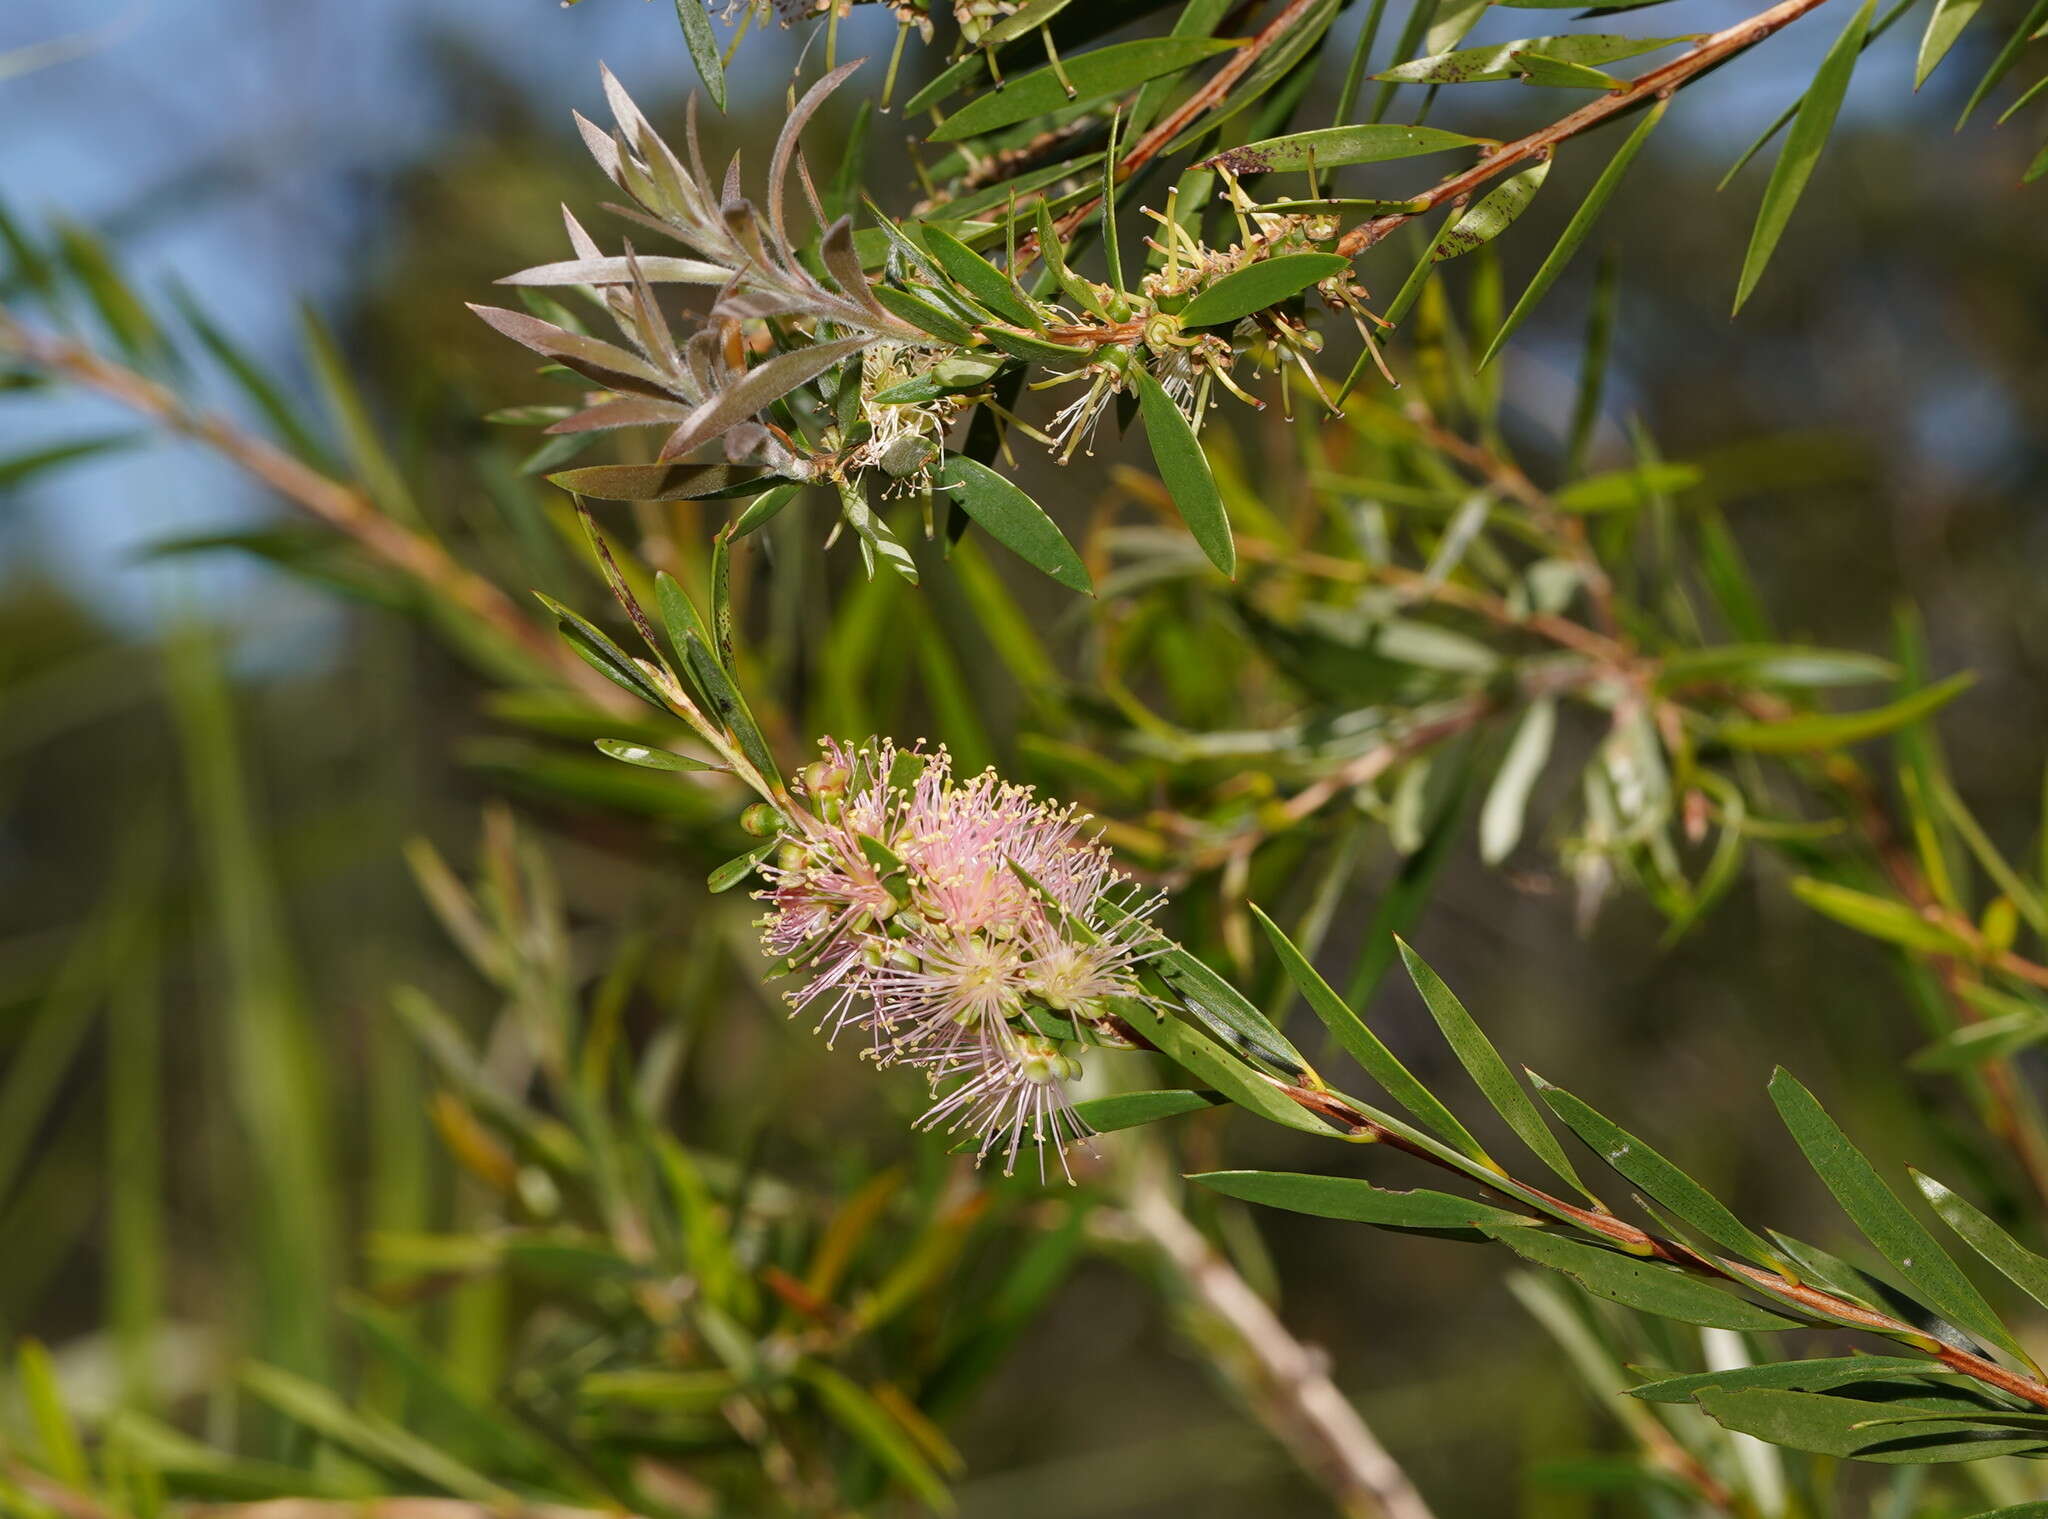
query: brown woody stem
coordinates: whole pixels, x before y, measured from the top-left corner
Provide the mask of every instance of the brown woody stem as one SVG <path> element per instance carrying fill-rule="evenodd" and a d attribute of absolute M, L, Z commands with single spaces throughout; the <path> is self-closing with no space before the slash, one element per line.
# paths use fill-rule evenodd
<path fill-rule="evenodd" d="M 1490 150 L 1478 163 L 1413 198 L 1416 208 L 1374 217 L 1349 230 L 1337 243 L 1336 252 L 1354 258 L 1414 217 L 1466 197 L 1489 180 L 1521 164 L 1542 156 L 1557 144 L 1678 89 L 1738 53 L 1762 41 L 1825 2 L 1821 0 L 1780 0 L 1779 4 L 1704 39 L 1691 51 L 1641 76 L 1626 87 L 1596 99 L 1543 128 Z"/>

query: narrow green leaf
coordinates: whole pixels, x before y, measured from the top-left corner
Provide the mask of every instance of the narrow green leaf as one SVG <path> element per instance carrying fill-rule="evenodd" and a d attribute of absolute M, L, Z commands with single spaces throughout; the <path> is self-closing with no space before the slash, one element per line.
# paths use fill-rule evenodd
<path fill-rule="evenodd" d="M 1937 0 L 1921 42 L 1916 62 L 1914 84 L 1916 89 L 1922 86 L 1949 51 L 1981 7 L 1982 0 Z"/>
<path fill-rule="evenodd" d="M 1770 1363 L 1663 1378 L 1628 1389 L 1630 1395 L 1645 1401 L 1676 1404 L 1691 1403 L 1694 1393 L 1706 1388 L 1733 1390 L 1763 1388 L 1817 1392 L 1843 1386 L 1901 1376 L 1930 1376 L 1942 1374 L 1946 1368 L 1926 1359 L 1858 1354 L 1847 1356 Z"/>
<path fill-rule="evenodd" d="M 1219 1093 L 1180 1089 L 1122 1093 L 1107 1097 L 1091 1099 L 1075 1104 L 1073 1112 L 1089 1129 L 1098 1134 L 1114 1132 L 1213 1107 L 1224 1100 Z"/>
<path fill-rule="evenodd" d="M 1761 1388 L 1728 1391 L 1710 1387 L 1696 1394 L 1695 1403 L 1724 1427 L 1785 1447 L 1824 1455 L 1890 1464 L 1914 1464 L 1974 1460 L 2047 1448 L 2039 1436 L 2002 1436 L 1963 1416 L 1936 1426 L 1922 1426 L 1908 1438 L 1895 1431 L 1867 1427 L 1868 1421 L 1898 1412 L 1897 1402 L 1871 1402 L 1811 1393 Z"/>
<path fill-rule="evenodd" d="M 1510 79 L 1526 71 L 1517 55 L 1532 52 L 1563 62 L 1592 65 L 1633 57 L 1694 39 L 1687 37 L 1633 37 L 1620 34 L 1585 33 L 1532 38 L 1474 48 L 1438 53 L 1404 63 L 1372 76 L 1380 82 L 1442 84 Z"/>
<path fill-rule="evenodd" d="M 83 1444 L 58 1381 L 54 1364 L 46 1348 L 38 1340 L 24 1339 L 16 1351 L 17 1388 L 29 1414 L 47 1469 L 64 1484 L 82 1492 L 91 1488 L 92 1479 Z"/>
<path fill-rule="evenodd" d="M 545 476 L 549 482 L 576 495 L 602 500 L 651 501 L 714 499 L 753 495 L 775 483 L 775 478 L 754 470 L 725 465 L 700 465 L 679 463 L 593 466 L 560 471 Z"/>
<path fill-rule="evenodd" d="M 1920 1049 L 1907 1062 L 1910 1069 L 1923 1072 L 1958 1073 L 1993 1060 L 2000 1060 L 2048 1040 L 2048 1015 L 2029 1010 L 1965 1024 Z"/>
<path fill-rule="evenodd" d="M 1658 689 L 1667 691 L 1687 684 L 1735 680 L 1796 688 L 1821 688 L 1896 680 L 1899 667 L 1884 659 L 1859 652 L 1793 645 L 1758 643 L 1677 650 L 1661 659 L 1658 674 Z"/>
<path fill-rule="evenodd" d="M 1716 186 L 1717 191 L 1725 189 L 1751 160 L 1792 121 L 1804 101 L 1806 92 L 1802 91 L 1749 145 L 1724 174 Z M 1861 45 L 1865 51 L 1908 11 L 1919 4 L 1921 0 L 1895 0 L 1894 4 L 1865 32 Z"/>
<path fill-rule="evenodd" d="M 1376 123 L 1334 127 L 1267 139 L 1228 150 L 1207 161 L 1204 167 L 1220 168 L 1241 176 L 1264 173 L 1330 169 L 1362 163 L 1389 161 L 1467 147 L 1494 145 L 1492 140 L 1434 128 Z"/>
<path fill-rule="evenodd" d="M 1868 1240 L 1935 1311 L 1966 1332 L 2025 1361 L 2025 1354 L 1980 1293 L 1884 1182 L 1861 1151 L 1854 1146 L 1806 1088 L 1781 1067 L 1770 1081 L 1770 1094 L 1794 1140 L 1831 1193 Z"/>
<path fill-rule="evenodd" d="M 2048 0 L 2037 0 L 2025 17 L 2003 45 L 1973 89 L 1957 122 L 1958 129 L 1966 123 L 1975 110 L 2016 63 L 2026 44 L 2048 18 Z M 2024 178 L 2030 180 L 2038 174 L 2040 165 L 2038 159 L 2035 168 L 2029 170 Z"/>
<path fill-rule="evenodd" d="M 758 863 L 779 847 L 779 841 L 771 840 L 718 866 L 707 878 L 707 887 L 712 894 L 720 894 L 743 882 Z"/>
<path fill-rule="evenodd" d="M 1738 285 L 1733 309 L 1738 313 L 1760 279 L 1824 148 L 1855 68 L 1875 1 L 1865 0 L 1823 60 L 1798 109 L 1764 194 Z"/>
<path fill-rule="evenodd" d="M 1666 97 L 1656 102 L 1605 166 L 1555 244 L 1489 344 L 1478 365 L 1483 370 L 1540 301 L 1577 252 L 1604 211 L 1609 200 L 1652 130 L 1661 122 L 1670 99 Z"/>
<path fill-rule="evenodd" d="M 1162 479 L 1180 516 L 1212 564 L 1228 577 L 1235 578 L 1236 556 L 1229 521 L 1219 492 L 1194 430 L 1154 376 L 1135 364 L 1129 371 L 1139 398 L 1147 439 Z"/>
<path fill-rule="evenodd" d="M 1703 1187 L 1641 1138 L 1623 1129 L 1573 1095 L 1532 1076 L 1542 1097 L 1559 1118 L 1618 1173 L 1650 1198 L 1719 1247 L 1756 1264 L 1774 1267 L 1782 1263 L 1782 1254 L 1745 1225 Z"/>
<path fill-rule="evenodd" d="M 979 45 L 986 49 L 1000 47 L 1044 26 L 1069 5 L 1072 0 L 1026 0 L 1021 8 L 983 34 Z"/>
<path fill-rule="evenodd" d="M 1532 1100 L 1517 1081 L 1500 1055 L 1452 991 L 1404 940 L 1396 940 L 1404 965 L 1454 1054 L 1493 1107 L 1521 1139 L 1558 1176 L 1598 1206 L 1599 1200 L 1586 1188 Z"/>
<path fill-rule="evenodd" d="M 1194 297 L 1178 314 L 1183 327 L 1203 327 L 1237 321 L 1255 312 L 1267 309 L 1350 267 L 1349 260 L 1334 254 L 1303 252 L 1272 256 L 1230 273 Z"/>
<path fill-rule="evenodd" d="M 1485 1232 L 1527 1260 L 1567 1274 L 1593 1294 L 1643 1312 L 1689 1324 L 1749 1332 L 1776 1331 L 1800 1327 L 1798 1322 L 1771 1312 L 1678 1269 L 1538 1229 L 1487 1227 Z"/>
<path fill-rule="evenodd" d="M 1195 1018 L 1229 1045 L 1251 1055 L 1293 1081 L 1315 1078 L 1306 1060 L 1270 1019 L 1216 972 L 1177 944 L 1162 940 L 1146 963 L 1146 971 L 1166 983 Z"/>
<path fill-rule="evenodd" d="M 905 116 L 920 114 L 981 77 L 986 73 L 987 56 L 979 50 L 972 50 L 943 70 L 904 103 Z"/>
<path fill-rule="evenodd" d="M 1549 174 L 1553 159 L 1545 157 L 1531 167 L 1508 178 L 1458 216 L 1435 238 L 1430 257 L 1435 263 L 1467 254 L 1500 235 L 1526 208 Z"/>
<path fill-rule="evenodd" d="M 951 234 L 936 226 L 926 225 L 914 233 L 949 275 L 982 305 L 1017 326 L 1032 328 L 1042 325 L 1043 319 L 1035 306 L 1016 289 L 1007 275 Z"/>
<path fill-rule="evenodd" d="M 722 112 L 727 108 L 727 93 L 721 53 L 704 0 L 675 0 L 677 14 L 686 43 L 698 73 L 714 105 Z"/>
<path fill-rule="evenodd" d="M 1289 938 L 1255 903 L 1249 907 L 1277 953 L 1286 974 L 1333 1036 L 1395 1102 L 1454 1148 L 1487 1166 L 1495 1165 L 1484 1149 L 1455 1116 L 1405 1066 L 1360 1017 L 1326 982 Z"/>
<path fill-rule="evenodd" d="M 1924 688 L 1883 707 L 1846 714 L 1810 713 L 1772 721 L 1728 723 L 1719 728 L 1717 736 L 1730 747 L 1764 753 L 1791 753 L 1847 746 L 1898 730 L 1944 706 L 1973 683 L 1975 676 L 1965 672 Z"/>
<path fill-rule="evenodd" d="M 2048 1309 L 2048 1259 L 2021 1245 L 2010 1233 L 1975 1206 L 1934 1179 L 1910 1167 L 1909 1172 L 1919 1190 L 1940 1217 L 1982 1257 L 2041 1306 Z"/>
<path fill-rule="evenodd" d="M 1549 757 L 1556 727 L 1556 702 L 1548 697 L 1531 703 L 1518 726 L 1482 805 L 1479 822 L 1480 853 L 1487 864 L 1497 864 L 1511 854 L 1523 833 L 1525 815 L 1531 792 Z"/>
<path fill-rule="evenodd" d="M 1323 1138 L 1336 1138 L 1338 1131 L 1307 1112 L 1244 1063 L 1240 1056 L 1222 1046 L 1190 1022 L 1132 999 L 1118 1011 L 1147 1042 L 1203 1084 L 1216 1090 L 1231 1102 L 1274 1123 Z"/>
<path fill-rule="evenodd" d="M 1675 494 L 1692 488 L 1704 480 L 1704 472 L 1695 466 L 1677 462 L 1657 462 L 1593 476 L 1573 482 L 1556 492 L 1553 499 L 1561 509 L 1581 514 L 1630 509 L 1647 505 L 1657 496 Z"/>
<path fill-rule="evenodd" d="M 642 768 L 675 772 L 722 771 L 725 767 L 711 762 L 700 760 L 629 740 L 615 739 L 597 739 L 594 746 L 610 757 Z"/>
<path fill-rule="evenodd" d="M 1068 589 L 1093 595 L 1092 579 L 1072 544 L 1043 508 L 1004 476 L 962 454 L 952 454 L 935 480 L 934 489 L 943 491 L 990 536 Z"/>
<path fill-rule="evenodd" d="M 1585 64 L 1556 59 L 1544 53 L 1531 51 L 1517 54 L 1516 58 L 1523 68 L 1522 81 L 1529 86 L 1549 88 L 1574 88 L 1610 91 L 1625 88 L 1628 81 Z"/>
<path fill-rule="evenodd" d="M 954 347 L 967 348 L 975 345 L 975 333 L 965 324 L 922 297 L 904 289 L 885 284 L 874 284 L 870 288 L 877 301 L 893 315 Z"/>
<path fill-rule="evenodd" d="M 667 633 L 679 659 L 710 711 L 710 716 L 728 730 L 749 762 L 775 787 L 784 783 L 766 740 L 732 675 L 719 658 L 711 631 L 681 585 L 664 570 L 656 574 L 657 602 Z"/>
<path fill-rule="evenodd" d="M 450 1455 L 408 1431 L 377 1416 L 353 1411 L 325 1386 L 272 1366 L 253 1364 L 245 1368 L 240 1379 L 249 1392 L 313 1432 L 378 1465 L 419 1478 L 460 1497 L 491 1505 L 518 1503 L 514 1495 Z"/>
<path fill-rule="evenodd" d="M 1387 1190 L 1358 1178 L 1247 1170 L 1194 1173 L 1187 1178 L 1233 1198 L 1257 1204 L 1322 1217 L 1400 1229 L 1441 1230 L 1471 1230 L 1483 1225 L 1504 1230 L 1535 1224 L 1539 1220 L 1470 1199 L 1427 1189 Z"/>
<path fill-rule="evenodd" d="M 622 688 L 665 711 L 669 709 L 667 699 L 649 675 L 612 640 L 579 614 L 543 593 L 535 592 L 536 597 L 557 617 L 561 634 L 575 652 L 590 665 Z"/>
<path fill-rule="evenodd" d="M 1062 59 L 1064 75 L 1076 90 L 1073 97 L 1050 65 L 979 96 L 949 116 L 929 133 L 929 141 L 948 142 L 992 132 L 1056 111 L 1097 101 L 1150 80 L 1182 71 L 1207 58 L 1241 45 L 1238 41 L 1204 38 L 1161 38 L 1112 44 Z"/>
<path fill-rule="evenodd" d="M 757 530 L 775 517 L 800 494 L 803 488 L 799 482 L 790 482 L 778 486 L 755 498 L 733 523 L 730 535 L 732 539 L 737 540 Z"/>
<path fill-rule="evenodd" d="M 831 1415 L 930 1509 L 951 1513 L 955 1506 L 946 1485 L 899 1422 L 874 1397 L 837 1370 L 817 1362 L 806 1362 L 799 1366 L 799 1375 L 809 1383 Z"/>

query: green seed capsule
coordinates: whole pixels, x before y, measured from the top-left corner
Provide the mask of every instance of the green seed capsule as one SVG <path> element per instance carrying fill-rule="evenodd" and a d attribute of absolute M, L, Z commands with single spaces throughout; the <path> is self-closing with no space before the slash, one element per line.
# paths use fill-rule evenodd
<path fill-rule="evenodd" d="M 757 802 L 743 811 L 740 818 L 741 828 L 750 835 L 759 838 L 772 837 L 782 830 L 783 819 L 778 810 L 767 802 Z"/>

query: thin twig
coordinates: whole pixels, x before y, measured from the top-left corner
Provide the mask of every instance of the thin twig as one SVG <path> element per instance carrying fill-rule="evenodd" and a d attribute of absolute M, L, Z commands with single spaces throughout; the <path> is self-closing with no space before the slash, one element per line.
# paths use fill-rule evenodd
<path fill-rule="evenodd" d="M 439 543 L 383 514 L 361 491 L 315 470 L 296 457 L 218 415 L 194 409 L 167 387 L 74 341 L 31 329 L 0 307 L 0 353 L 95 392 L 171 430 L 202 443 L 310 515 L 336 529 L 377 559 L 469 616 L 604 707 L 622 711 L 628 705 L 618 691 L 525 616 L 501 588 L 458 563 Z"/>
<path fill-rule="evenodd" d="M 1493 178 L 1518 165 L 1544 155 L 1558 144 L 1678 89 L 1742 51 L 1762 41 L 1825 2 L 1821 0 L 1780 0 L 1779 4 L 1704 39 L 1695 49 L 1639 77 L 1622 89 L 1597 98 L 1547 126 L 1490 150 L 1474 165 L 1411 198 L 1415 209 L 1379 215 L 1352 228 L 1335 244 L 1337 253 L 1354 258 L 1415 217 L 1465 197 Z"/>
<path fill-rule="evenodd" d="M 1340 1093 L 1298 1087 L 1267 1077 L 1273 1089 L 1355 1139 L 1384 1144 L 1481 1185 L 1508 1200 L 1525 1205 L 1533 1197 L 1587 1231 L 1601 1235 L 1637 1257 L 1658 1260 L 1699 1275 L 1746 1283 L 1817 1313 L 1896 1340 L 1903 1339 L 1958 1372 L 2043 1409 L 2048 1409 L 2048 1383 L 2017 1373 L 1973 1353 L 1934 1339 L 1919 1328 L 1774 1271 L 1693 1249 L 1640 1228 L 1606 1212 L 1578 1207 L 1531 1185 L 1505 1177 L 1499 1185 L 1470 1177 L 1461 1169 L 1368 1116 Z"/>

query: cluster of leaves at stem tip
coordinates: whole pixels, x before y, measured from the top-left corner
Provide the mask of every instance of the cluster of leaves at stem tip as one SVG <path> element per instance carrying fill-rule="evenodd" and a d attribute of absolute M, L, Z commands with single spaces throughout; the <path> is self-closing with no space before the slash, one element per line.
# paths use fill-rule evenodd
<path fill-rule="evenodd" d="M 1696 71 L 1776 28 L 1692 38 L 1587 31 L 1460 49 L 1486 4 L 1417 5 L 1369 114 L 1359 102 L 1381 9 L 1361 28 L 1333 126 L 1275 136 L 1311 77 L 1342 0 L 1297 0 L 1251 36 L 1216 36 L 1232 8 L 1207 0 L 1183 5 L 1169 35 L 1087 46 L 1165 6 L 965 1 L 954 6 L 953 60 L 905 102 L 906 114 L 932 110 L 938 161 L 918 164 L 927 195 L 911 217 L 890 216 L 861 189 L 871 107 L 864 101 L 837 171 L 821 190 L 797 139 L 860 61 L 831 68 L 793 100 L 757 204 L 736 155 L 720 178 L 708 172 L 693 98 L 683 154 L 674 151 L 607 71 L 612 131 L 577 118 L 594 158 L 630 203 L 612 207 L 639 231 L 688 248 L 690 257 L 602 246 L 565 212 L 574 257 L 509 275 L 530 309 L 475 308 L 497 329 L 545 356 L 566 379 L 597 387 L 580 406 L 522 407 L 501 415 L 557 434 L 549 466 L 605 430 L 659 429 L 657 463 L 565 469 L 551 478 L 582 495 L 615 499 L 750 498 L 735 531 L 752 531 L 810 485 L 832 490 L 871 574 L 878 560 L 914 580 L 916 565 L 875 499 L 916 493 L 931 534 L 934 496 L 974 523 L 1066 586 L 1089 590 L 1089 574 L 1054 520 L 991 464 L 1023 435 L 1068 461 L 1108 416 L 1139 417 L 1174 504 L 1207 557 L 1227 575 L 1237 563 L 1229 525 L 1197 437 L 1221 392 L 1261 406 L 1240 376 L 1262 367 L 1334 410 L 1370 365 L 1393 384 L 1378 335 L 1405 316 L 1436 267 L 1499 236 L 1546 182 L 1556 144 L 1597 120 L 1514 146 L 1432 126 L 1382 122 L 1397 89 L 1512 80 L 1549 90 L 1593 91 L 1620 115 L 1648 106 L 1486 347 L 1488 361 L 1574 256 L 1675 91 Z M 1735 304 L 1754 290 L 1813 171 L 1858 58 L 1915 0 L 1904 0 L 1875 24 L 1865 0 L 1799 99 L 1736 164 L 1791 124 L 1757 217 Z M 1389 200 L 1339 195 L 1325 181 L 1352 166 L 1478 149 L 1473 190 Z M 1384 312 L 1373 311 L 1353 261 L 1390 229 L 1450 205 Z M 1116 200 L 1174 158 L 1189 162 L 1126 246 Z M 697 0 L 683 0 L 684 35 L 715 100 L 725 102 L 724 60 Z M 1924 82 L 1978 8 L 1942 0 L 1929 22 L 1915 76 Z M 1364 349 L 1342 382 L 1318 374 L 1323 313 L 1345 319 Z M 679 339 L 656 295 L 674 283 L 711 288 L 710 309 Z M 907 38 L 934 39 L 930 7 L 905 1 L 882 95 L 892 95 Z M 616 323 L 625 345 L 590 336 L 582 318 L 544 293 L 572 286 Z M 1629 82 L 1599 67 L 1685 44 L 1694 51 Z M 1025 390 L 1066 386 L 1066 400 L 1040 427 L 1019 413 Z M 1970 111 L 2013 65 L 2030 29 L 2024 25 L 1972 93 Z M 744 6 L 792 23 L 807 7 Z M 1100 243 L 1100 279 L 1081 272 L 1089 242 Z M 1043 48 L 1047 62 L 1022 74 L 1017 61 Z M 816 7 L 829 36 L 842 7 Z M 690 462 L 715 442 L 723 463 Z M 793 177 L 805 206 L 792 230 Z M 1516 170 L 1473 200 L 1486 178 Z"/>

